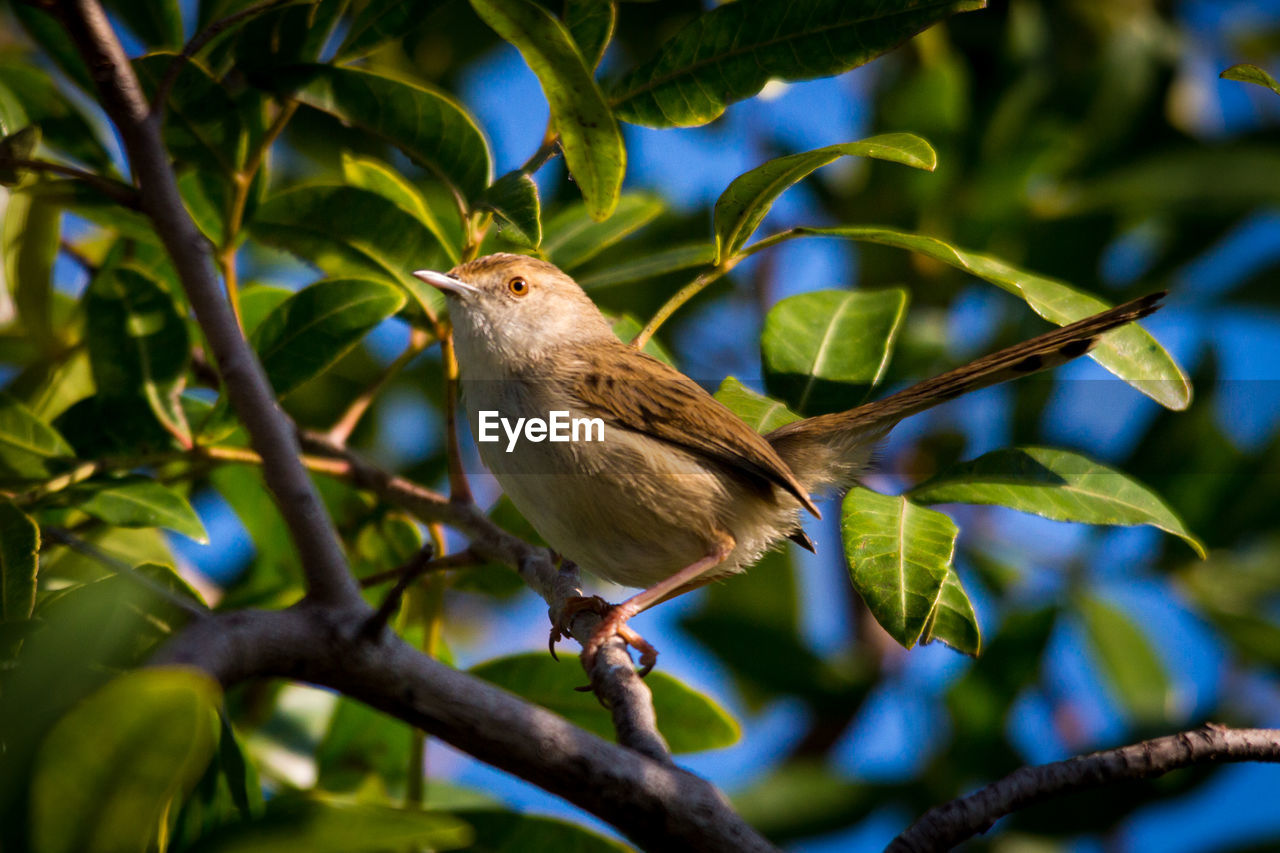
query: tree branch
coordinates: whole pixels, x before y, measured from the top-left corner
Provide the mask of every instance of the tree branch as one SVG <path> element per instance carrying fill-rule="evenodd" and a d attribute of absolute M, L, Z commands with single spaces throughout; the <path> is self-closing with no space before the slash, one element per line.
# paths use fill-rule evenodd
<path fill-rule="evenodd" d="M 138 80 L 98 0 L 69 0 L 56 4 L 56 12 L 90 70 L 100 94 L 101 103 L 119 131 L 146 211 L 170 256 L 218 364 L 231 402 L 249 436 L 251 445 L 262 456 L 264 477 L 287 524 L 306 576 L 309 598 L 330 603 L 360 602 L 357 586 L 349 573 L 337 534 L 298 456 L 300 451 L 293 428 L 279 407 L 265 375 L 244 338 L 216 279 L 209 246 L 196 228 L 182 202 L 157 121 L 153 119 Z"/>
<path fill-rule="evenodd" d="M 132 210 L 141 210 L 138 194 L 134 187 L 120 181 L 68 165 L 42 160 L 6 157 L 0 155 L 0 168 L 22 170 L 60 175 L 83 183 L 96 189 L 122 206 Z"/>
<path fill-rule="evenodd" d="M 1150 778 L 1193 765 L 1255 761 L 1280 762 L 1280 729 L 1234 729 L 1211 723 L 1194 730 L 1040 766 L 1020 768 L 1004 778 L 972 794 L 931 809 L 891 843 L 885 853 L 947 850 L 978 833 L 986 832 L 1000 817 L 1055 796 L 1129 780 Z"/>
<path fill-rule="evenodd" d="M 390 634 L 373 643 L 360 635 L 368 610 L 345 610 L 305 603 L 283 611 L 234 611 L 217 614 L 189 628 L 166 649 L 158 663 L 194 665 L 210 672 L 227 687 L 253 677 L 286 677 L 332 688 L 419 728 L 488 763 L 544 788 L 610 823 L 646 850 L 676 851 L 775 851 L 731 809 L 716 787 L 687 772 L 609 743 L 569 723 L 562 718 L 474 677 L 442 665 Z"/>

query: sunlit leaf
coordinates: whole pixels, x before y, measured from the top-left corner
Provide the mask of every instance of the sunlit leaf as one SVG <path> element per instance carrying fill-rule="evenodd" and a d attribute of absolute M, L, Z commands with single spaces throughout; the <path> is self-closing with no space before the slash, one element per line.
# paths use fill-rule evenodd
<path fill-rule="evenodd" d="M 162 527 L 182 534 L 200 543 L 207 543 L 208 539 L 203 524 L 186 499 L 171 488 L 149 478 L 131 476 L 112 481 L 88 484 L 78 492 L 83 496 L 74 503 L 79 510 L 114 525 L 125 527 Z"/>
<path fill-rule="evenodd" d="M 911 499 L 924 503 L 968 503 L 1001 505 L 1057 520 L 1109 525 L 1151 525 L 1181 538 L 1203 558 L 1206 549 L 1159 496 L 1129 476 L 1071 451 L 1044 447 L 1023 447 L 997 450 L 951 468 L 911 491 Z"/>
<path fill-rule="evenodd" d="M 53 459 L 74 457 L 74 450 L 56 430 L 11 396 L 0 392 L 0 476 L 10 476 L 22 478 L 40 478 L 51 474 L 49 463 Z"/>
<path fill-rule="evenodd" d="M 1039 315 L 1059 325 L 1065 325 L 1106 309 L 1109 305 L 1098 298 L 1062 283 L 1021 270 L 988 256 L 963 250 L 932 237 L 878 227 L 843 226 L 830 228 L 797 228 L 795 234 L 845 238 L 894 246 L 917 252 L 970 273 L 1020 297 Z M 1149 333 L 1134 323 L 1108 332 L 1088 355 L 1108 370 L 1165 407 L 1176 410 L 1185 409 L 1191 400 L 1191 383 L 1172 358 Z"/>
<path fill-rule="evenodd" d="M 193 669 L 147 668 L 118 677 L 74 707 L 50 732 L 40 749 L 32 785 L 32 837 L 37 853 L 77 853 L 88 850 L 144 851 L 156 845 L 169 807 L 195 785 L 213 754 L 220 689 L 212 678 Z"/>
<path fill-rule="evenodd" d="M 1077 603 L 1089 641 L 1093 648 L 1106 681 L 1112 686 L 1124 707 L 1138 720 L 1144 722 L 1162 721 L 1167 717 L 1172 688 L 1167 672 L 1148 636 L 1129 616 L 1113 606 L 1095 597 L 1088 596 L 1079 599 Z"/>
<path fill-rule="evenodd" d="M 617 204 L 625 167 L 625 149 L 618 125 L 572 37 L 562 24 L 546 10 L 526 0 L 470 0 L 479 16 L 503 38 L 515 45 L 539 80 L 550 107 L 552 125 L 559 134 L 567 166 L 580 189 L 591 217 L 599 221 L 608 218 Z"/>
<path fill-rule="evenodd" d="M 499 230 L 503 237 L 523 247 L 537 249 L 542 242 L 542 234 L 540 202 L 537 185 L 529 175 L 521 171 L 514 171 L 503 176 L 496 181 L 481 195 L 476 204 L 477 209 L 493 211 L 499 221 Z"/>
<path fill-rule="evenodd" d="M 697 17 L 663 45 L 657 55 L 621 78 L 609 91 L 621 119 L 654 127 L 703 125 L 721 115 L 728 104 L 757 94 L 770 79 L 799 80 L 835 75 L 866 63 L 950 14 L 982 8 L 985 0 L 914 0 L 887 3 L 880 0 L 818 0 L 798 5 L 787 0 L 742 0 L 721 5 Z"/>
<path fill-rule="evenodd" d="M 981 647 L 980 630 L 973 607 L 954 567 L 950 565 L 933 613 L 922 634 L 920 642 L 924 644 L 939 641 L 956 650 L 972 656 L 978 655 Z"/>
<path fill-rule="evenodd" d="M 911 502 L 905 497 L 883 495 L 856 485 L 843 500 L 841 526 L 845 554 L 853 584 L 880 625 L 898 642 L 908 649 L 915 645 L 935 607 L 952 562 L 957 528 L 948 516 Z"/>
<path fill-rule="evenodd" d="M 1230 67 L 1219 74 L 1220 78 L 1228 80 L 1247 82 L 1267 88 L 1280 95 L 1280 82 L 1266 71 L 1254 65 L 1246 64 L 1238 64 Z"/>
<path fill-rule="evenodd" d="M 354 801 L 313 794 L 294 793 L 279 796 L 268 802 L 263 817 L 216 831 L 191 849 L 192 853 L 287 853 L 304 849 L 313 853 L 356 853 L 424 847 L 436 850 L 460 849 L 470 844 L 474 833 L 466 823 L 449 814 Z"/>
<path fill-rule="evenodd" d="M 430 170 L 468 199 L 476 198 L 489 183 L 492 167 L 488 146 L 473 119 L 453 98 L 418 82 L 348 67 L 315 66 L 291 71 L 288 79 L 300 85 L 294 95 L 302 102 L 370 132 L 397 146 L 414 161 Z"/>
<path fill-rule="evenodd" d="M 526 653 L 497 659 L 472 667 L 471 673 L 553 711 L 594 733 L 612 740 L 615 735 L 609 712 L 601 706 L 593 694 L 574 691 L 583 682 L 580 668 L 555 661 L 544 653 Z M 740 736 L 740 728 L 734 719 L 711 698 L 697 692 L 658 669 L 648 676 L 645 682 L 652 692 L 659 730 L 674 753 L 680 753 L 722 748 L 736 743 Z"/>
<path fill-rule="evenodd" d="M 15 622 L 29 618 L 34 607 L 40 543 L 39 528 L 28 516 L 7 500 L 0 499 L 0 622 Z M 0 651 L 6 644 L 0 640 Z"/>
<path fill-rule="evenodd" d="M 570 270 L 584 263 L 605 249 L 657 218 L 665 207 L 658 197 L 640 194 L 627 194 L 622 197 L 612 215 L 603 222 L 594 221 L 584 205 L 573 205 L 563 210 L 545 224 L 541 251 L 549 260 L 564 270 Z"/>
<path fill-rule="evenodd" d="M 434 235 L 452 264 L 456 264 L 459 259 L 459 247 L 447 236 L 424 196 L 418 189 L 385 164 L 371 158 L 359 157 L 343 151 L 342 158 L 343 178 L 347 184 L 380 194 L 414 217 Z"/>
<path fill-rule="evenodd" d="M 9 193 L 4 207 L 3 238 L 0 249 L 3 261 L 3 280 L 0 285 L 8 294 L 24 331 L 41 350 L 50 351 L 59 346 L 52 319 L 53 266 L 58 252 L 62 218 L 60 206 L 52 199 L 37 193 L 15 191 Z M 0 317 L 0 326 L 15 317 Z M 5 297 L 0 295 L 0 309 L 4 308 Z"/>
<path fill-rule="evenodd" d="M 879 382 L 887 368 L 897 333 L 906 311 L 907 291 L 898 288 L 881 290 L 829 290 L 804 293 L 780 301 L 768 312 L 760 341 L 769 391 L 787 402 L 798 414 L 811 415 L 840 410 L 856 404 L 868 389 Z"/>
<path fill-rule="evenodd" d="M 325 370 L 359 342 L 369 331 L 404 305 L 407 298 L 403 289 L 377 281 L 358 279 L 331 279 L 312 284 L 285 300 L 264 319 L 253 335 L 253 342 L 276 394 L 282 397 Z"/>
<path fill-rule="evenodd" d="M 100 270 L 90 283 L 85 299 L 87 322 L 86 336 L 92 361 L 94 381 L 100 395 L 111 398 L 143 398 L 161 423 L 172 432 L 190 434 L 178 401 L 190 357 L 187 326 L 171 295 L 144 274 L 133 268 L 111 264 Z"/>
<path fill-rule="evenodd" d="M 894 133 L 869 138 L 861 141 L 834 145 L 773 159 L 735 178 L 717 200 L 714 209 L 714 226 L 718 261 L 735 254 L 746 242 L 767 214 L 780 194 L 819 168 L 845 156 L 860 156 L 889 161 L 931 171 L 936 167 L 936 153 L 924 139 L 909 133 Z"/>
<path fill-rule="evenodd" d="M 724 379 L 714 395 L 717 400 L 724 404 L 754 429 L 763 434 L 770 432 L 788 423 L 800 420 L 800 416 L 789 410 L 785 404 L 758 393 L 745 386 L 732 375 Z"/>

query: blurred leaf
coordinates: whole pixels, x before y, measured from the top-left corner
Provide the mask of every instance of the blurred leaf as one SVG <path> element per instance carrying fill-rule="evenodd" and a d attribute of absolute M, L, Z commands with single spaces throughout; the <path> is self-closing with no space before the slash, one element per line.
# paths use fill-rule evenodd
<path fill-rule="evenodd" d="M 62 213 L 56 202 L 39 194 L 20 191 L 9 191 L 4 209 L 3 241 L 0 247 L 3 263 L 4 288 L 10 293 L 24 332 L 45 353 L 61 348 L 53 326 L 51 304 L 53 287 L 52 274 L 59 247 Z M 0 317 L 0 325 L 12 318 Z"/>
<path fill-rule="evenodd" d="M 784 425 L 801 419 L 800 416 L 789 410 L 784 403 L 757 393 L 744 385 L 733 376 L 728 376 L 722 382 L 714 396 L 754 429 L 762 434 L 766 434 Z"/>
<path fill-rule="evenodd" d="M 279 397 L 283 397 L 332 365 L 359 342 L 368 332 L 403 306 L 406 300 L 403 289 L 377 281 L 358 279 L 329 279 L 312 284 L 286 299 L 266 317 L 253 335 L 253 343 L 274 390 Z"/>
<path fill-rule="evenodd" d="M 14 622 L 28 619 L 34 607 L 40 542 L 39 529 L 33 521 L 9 501 L 0 499 L 0 622 Z M 8 644 L 0 640 L 0 650 Z"/>
<path fill-rule="evenodd" d="M 641 228 L 659 216 L 665 207 L 658 197 L 632 192 L 621 197 L 616 208 L 610 218 L 602 222 L 594 222 L 584 205 L 573 205 L 561 211 L 545 224 L 542 254 L 555 265 L 567 271 L 579 266 L 610 246 Z"/>
<path fill-rule="evenodd" d="M 120 676 L 77 705 L 51 731 L 41 747 L 32 785 L 32 838 L 39 853 L 79 853 L 86 850 L 144 851 L 155 845 L 169 808 L 194 786 L 214 752 L 216 711 L 222 692 L 213 678 L 189 668 L 150 668 Z"/>
<path fill-rule="evenodd" d="M 269 198 L 259 206 L 249 227 L 251 235 L 264 243 L 284 249 L 333 276 L 375 277 L 405 287 L 412 281 L 411 271 L 439 266 L 444 257 L 433 234 L 414 217 L 380 194 L 354 187 L 314 185 L 288 189 Z M 437 309 L 443 306 L 443 298 L 431 288 L 425 288 Z"/>
<path fill-rule="evenodd" d="M 343 178 L 347 184 L 377 193 L 396 204 L 402 210 L 412 215 L 433 234 L 453 264 L 459 261 L 459 248 L 445 233 L 421 192 L 387 165 L 371 158 L 359 157 L 344 151 L 342 155 Z"/>
<path fill-rule="evenodd" d="M 427 3 L 407 3 L 402 0 L 370 0 L 355 16 L 334 59 L 339 64 L 366 56 L 388 42 L 402 39 L 426 21 L 439 4 L 435 2 Z"/>
<path fill-rule="evenodd" d="M 1057 520 L 1110 525 L 1148 524 L 1183 539 L 1200 557 L 1206 556 L 1203 544 L 1185 528 L 1180 519 L 1155 493 L 1128 476 L 1071 451 L 1041 447 L 1004 448 L 955 466 L 910 491 L 911 499 L 924 503 L 968 503 L 1001 505 Z"/>
<path fill-rule="evenodd" d="M 517 170 L 504 175 L 492 184 L 476 201 L 476 209 L 493 211 L 499 220 L 499 229 L 503 237 L 523 247 L 537 249 L 542 241 L 541 211 L 537 185 L 530 176 L 522 171 Z"/>
<path fill-rule="evenodd" d="M 178 48 L 183 44 L 183 23 L 179 0 L 104 0 L 103 5 L 120 19 L 130 31 L 149 47 Z"/>
<path fill-rule="evenodd" d="M 1264 70 L 1256 66 L 1248 64 L 1239 64 L 1231 66 L 1218 75 L 1222 79 L 1252 83 L 1269 89 L 1280 95 L 1280 82 Z"/>
<path fill-rule="evenodd" d="M 29 160 L 40 142 L 41 135 L 40 128 L 35 125 L 28 125 L 18 130 L 4 135 L 0 142 L 0 163 L 16 160 Z M 18 184 L 21 176 L 17 166 L 0 166 L 0 185 L 11 186 Z"/>
<path fill-rule="evenodd" d="M 124 527 L 161 527 L 175 531 L 203 544 L 208 544 L 207 534 L 198 516 L 184 497 L 169 487 L 149 478 L 131 476 L 103 482 L 96 481 L 85 484 L 77 490 L 76 508 L 107 523 Z"/>
<path fill-rule="evenodd" d="M 438 850 L 459 849 L 470 844 L 473 834 L 469 826 L 454 816 L 433 812 L 354 802 L 334 797 L 293 793 L 276 797 L 267 803 L 264 815 L 258 819 L 238 824 L 213 833 L 191 849 L 192 853 L 287 853 L 300 850 L 316 853 L 353 853 L 422 846 Z"/>
<path fill-rule="evenodd" d="M 877 0 L 817 0 L 800 6 L 785 0 L 738 0 L 701 14 L 662 45 L 658 54 L 621 78 L 609 91 L 621 119 L 653 127 L 704 125 L 721 115 L 728 104 L 757 94 L 770 79 L 803 80 L 835 75 L 864 64 L 949 15 L 984 7 L 984 0 L 900 0 L 888 3 Z"/>
<path fill-rule="evenodd" d="M 786 401 L 794 411 L 807 416 L 841 410 L 857 403 L 869 388 L 879 383 L 889 363 L 895 338 L 906 311 L 907 291 L 896 288 L 881 290 L 828 290 L 805 293 L 783 299 L 772 307 L 766 317 L 761 338 L 766 384 L 770 392 Z"/>
<path fill-rule="evenodd" d="M 166 105 L 165 121 L 162 127 L 165 144 L 170 153 L 177 161 L 230 176 L 244 160 L 247 137 L 242 125 L 240 113 L 226 88 L 196 60 L 187 60 L 183 65 L 175 81 Z M 133 65 L 148 98 L 153 97 L 175 54 L 169 53 L 155 53 L 134 60 Z"/>
<path fill-rule="evenodd" d="M 747 789 L 732 794 L 732 803 L 745 820 L 775 843 L 823 834 L 857 823 L 877 806 L 876 792 L 867 785 L 838 776 L 830 769 L 815 761 L 790 761 L 756 780 Z"/>
<path fill-rule="evenodd" d="M 407 778 L 412 727 L 394 718 L 347 697 L 338 700 L 328 728 L 315 753 L 319 786 L 331 792 L 354 792 L 371 775 L 376 775 L 394 797 L 402 792 Z"/>
<path fill-rule="evenodd" d="M 86 337 L 92 362 L 94 381 L 101 396 L 119 399 L 144 398 L 155 416 L 169 431 L 189 436 L 189 430 L 178 401 L 190 358 L 187 326 L 171 295 L 138 270 L 110 263 L 98 271 L 91 281 L 85 296 L 87 322 Z"/>
<path fill-rule="evenodd" d="M 241 574 L 227 591 L 227 595 L 221 604 L 226 607 L 291 603 L 301 589 L 298 559 L 288 534 L 288 528 L 263 480 L 260 467 L 224 464 L 210 473 L 210 482 L 230 506 L 245 529 L 253 545 L 254 558 L 249 570 Z"/>
<path fill-rule="evenodd" d="M 47 476 L 52 472 L 48 462 L 53 459 L 74 457 L 74 450 L 59 433 L 11 396 L 0 392 L 0 478 L 8 476 L 31 479 L 37 479 Z"/>
<path fill-rule="evenodd" d="M 959 249 L 935 238 L 880 227 L 844 226 L 831 228 L 793 228 L 796 234 L 826 237 L 841 237 L 899 247 L 922 254 L 970 273 L 1024 299 L 1037 314 L 1059 325 L 1065 325 L 1111 307 L 1100 299 L 1059 282 L 1017 269 L 991 257 Z M 1149 333 L 1135 323 L 1108 332 L 1089 354 L 1099 364 L 1163 406 L 1175 410 L 1185 409 L 1191 401 L 1191 384 L 1172 358 Z"/>
<path fill-rule="evenodd" d="M 958 651 L 971 656 L 978 656 L 981 646 L 981 637 L 976 615 L 954 566 L 949 566 L 933 613 L 922 634 L 920 642 L 925 645 L 936 640 Z"/>
<path fill-rule="evenodd" d="M 525 0 L 471 0 L 471 4 L 479 16 L 504 39 L 515 45 L 538 78 L 550 108 L 552 126 L 559 135 L 567 167 L 582 193 L 588 211 L 594 220 L 603 221 L 609 217 L 617 204 L 625 169 L 625 149 L 618 125 L 591 72 L 564 25 L 543 8 Z"/>
<path fill-rule="evenodd" d="M 564 12 L 564 22 L 588 70 L 593 70 L 600 64 L 614 31 L 617 13 L 615 3 L 610 0 L 566 0 Z"/>
<path fill-rule="evenodd" d="M 1196 607 L 1230 642 L 1235 653 L 1247 661 L 1258 662 L 1271 667 L 1280 667 L 1280 623 L 1276 607 L 1280 600 L 1280 564 L 1278 543 L 1272 537 L 1234 552 L 1216 548 L 1206 561 L 1189 563 L 1177 574 L 1178 584 Z"/>
<path fill-rule="evenodd" d="M 842 539 L 853 584 L 880 625 L 906 649 L 914 646 L 933 612 L 952 562 L 957 527 L 948 516 L 913 503 L 905 497 L 883 495 L 856 485 L 842 502 Z"/>
<path fill-rule="evenodd" d="M 264 809 L 260 783 L 252 763 L 246 760 L 243 748 L 225 714 L 220 714 L 220 736 L 216 760 L 212 761 L 190 795 L 186 799 L 175 822 L 169 850 L 185 850 L 203 837 L 224 826 L 260 815 Z"/>
<path fill-rule="evenodd" d="M 67 76 L 86 92 L 95 92 L 94 83 L 74 43 L 68 38 L 64 29 L 52 13 L 33 4 L 14 3 L 7 5 L 14 17 L 19 21 L 29 37 Z"/>
<path fill-rule="evenodd" d="M 221 173 L 207 169 L 189 169 L 177 177 L 177 185 L 184 204 L 200 232 L 216 247 L 225 244 L 225 211 L 231 203 L 229 183 Z"/>
<path fill-rule="evenodd" d="M 296 79 L 299 87 L 293 95 L 305 104 L 333 115 L 344 122 L 361 128 L 400 148 L 406 155 L 454 188 L 466 199 L 475 199 L 490 182 L 492 166 L 488 145 L 471 116 L 450 96 L 417 82 L 348 67 L 313 66 L 290 71 L 289 81 Z"/>
<path fill-rule="evenodd" d="M 612 323 L 612 329 L 615 335 L 622 341 L 628 343 L 642 330 L 642 324 L 635 318 L 630 315 L 623 315 L 614 319 Z M 641 351 L 671 366 L 676 366 L 671 353 L 654 338 L 650 338 L 645 344 Z"/>
<path fill-rule="evenodd" d="M 718 262 L 737 254 L 765 217 L 779 195 L 817 169 L 845 156 L 861 156 L 894 162 L 931 172 L 937 165 L 936 153 L 924 139 L 909 133 L 894 133 L 869 138 L 861 141 L 835 145 L 773 159 L 735 178 L 716 201 L 714 212 L 714 229 Z"/>
<path fill-rule="evenodd" d="M 111 159 L 103 145 L 99 131 L 91 124 L 79 107 L 64 95 L 50 75 L 42 69 L 10 57 L 0 62 L 0 103 L 10 109 L 0 108 L 0 134 L 9 134 L 29 124 L 38 126 L 44 144 L 64 155 L 97 170 L 112 171 Z"/>
<path fill-rule="evenodd" d="M 479 809 L 467 808 L 453 810 L 454 816 L 468 823 L 475 830 L 475 838 L 467 849 L 472 853 L 627 853 L 633 849 L 617 841 L 596 834 L 578 825 L 557 819 L 496 809 Z"/>
<path fill-rule="evenodd" d="M 578 279 L 580 285 L 587 290 L 598 289 L 647 280 L 673 272 L 714 263 L 715 248 L 704 241 L 646 253 L 632 260 L 619 262 L 587 274 Z"/>
<path fill-rule="evenodd" d="M 471 667 L 471 673 L 565 717 L 571 722 L 612 741 L 616 736 L 609 712 L 603 708 L 593 694 L 574 691 L 583 678 L 579 667 L 555 660 L 540 652 L 507 656 Z M 655 670 L 645 680 L 652 693 L 660 731 L 675 754 L 722 748 L 737 742 L 741 734 L 739 725 L 728 713 L 709 697 L 695 691 L 663 672 Z"/>
<path fill-rule="evenodd" d="M 241 320 L 246 336 L 252 337 L 256 330 L 268 316 L 295 292 L 283 287 L 265 284 L 257 284 L 244 288 L 240 293 L 240 310 Z"/>
<path fill-rule="evenodd" d="M 1076 603 L 1084 622 L 1084 626 L 1106 680 L 1114 689 L 1121 703 L 1135 719 L 1143 723 L 1165 721 L 1173 688 L 1158 654 L 1145 633 L 1123 612 L 1095 597 L 1087 596 L 1079 599 Z"/>

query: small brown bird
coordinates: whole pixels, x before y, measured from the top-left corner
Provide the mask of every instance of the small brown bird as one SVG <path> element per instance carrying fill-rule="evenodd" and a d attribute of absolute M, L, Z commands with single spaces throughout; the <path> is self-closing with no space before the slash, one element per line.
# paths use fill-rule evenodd
<path fill-rule="evenodd" d="M 420 271 L 413 274 L 448 295 L 464 401 L 477 439 L 482 412 L 492 439 L 495 417 L 516 424 L 567 412 L 567 420 L 598 418 L 603 425 L 602 441 L 543 441 L 533 431 L 509 432 L 499 441 L 477 441 L 481 457 L 513 503 L 553 548 L 594 575 L 645 590 L 611 608 L 597 598 L 577 600 L 568 611 L 601 605 L 603 620 L 584 650 L 588 672 L 602 643 L 616 634 L 638 649 L 645 672 L 656 662 L 656 651 L 626 624 L 630 617 L 660 602 L 746 568 L 786 537 L 812 547 L 799 525 L 802 511 L 820 515 L 810 495 L 849 488 L 866 468 L 874 445 L 901 419 L 965 393 L 1065 363 L 1089 351 L 1104 332 L 1154 312 L 1164 293 L 1152 294 L 1025 341 L 879 400 L 842 412 L 799 420 L 762 436 L 687 376 L 618 340 L 609 323 L 577 283 L 553 265 L 530 257 L 498 253 L 457 266 L 448 273 Z"/>

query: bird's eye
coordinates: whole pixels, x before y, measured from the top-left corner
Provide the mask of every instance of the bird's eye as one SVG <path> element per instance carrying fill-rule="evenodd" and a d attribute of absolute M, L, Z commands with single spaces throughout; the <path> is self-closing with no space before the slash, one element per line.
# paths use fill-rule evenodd
<path fill-rule="evenodd" d="M 522 297 L 528 294 L 530 290 L 529 285 L 525 279 L 517 276 L 509 280 L 508 285 L 509 290 L 514 296 Z"/>

